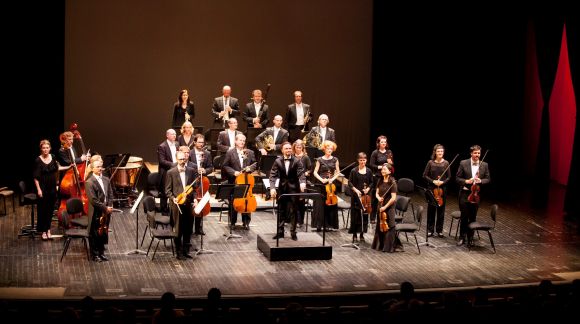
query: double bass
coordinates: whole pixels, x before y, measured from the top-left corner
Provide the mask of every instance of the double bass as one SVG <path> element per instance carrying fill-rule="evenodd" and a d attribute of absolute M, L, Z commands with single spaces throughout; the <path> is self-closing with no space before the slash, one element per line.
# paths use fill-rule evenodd
<path fill-rule="evenodd" d="M 81 198 L 83 205 L 83 211 L 84 215 L 88 215 L 88 198 L 85 189 L 85 172 L 87 165 L 87 161 L 84 162 L 77 165 L 74 160 L 71 150 L 72 150 L 72 143 L 66 142 L 63 147 L 68 152 L 72 167 L 66 171 L 64 176 L 62 178 L 59 187 L 59 197 L 60 201 L 57 213 L 60 220 L 62 216 L 62 212 L 66 210 L 66 201 L 70 198 L 76 197 Z M 83 149 L 83 155 L 84 153 L 84 144 L 76 123 L 73 123 L 70 128 L 73 135 L 73 140 L 75 139 L 79 140 Z"/>
<path fill-rule="evenodd" d="M 233 206 L 236 211 L 242 213 L 250 213 L 256 211 L 257 206 L 257 202 L 255 197 L 252 192 L 255 182 L 254 176 L 249 173 L 250 168 L 258 163 L 254 161 L 254 163 L 247 167 L 242 170 L 242 173 L 237 176 L 234 182 L 239 185 L 241 184 L 245 184 L 249 185 L 248 190 L 244 198 L 235 198 L 233 202 Z"/>

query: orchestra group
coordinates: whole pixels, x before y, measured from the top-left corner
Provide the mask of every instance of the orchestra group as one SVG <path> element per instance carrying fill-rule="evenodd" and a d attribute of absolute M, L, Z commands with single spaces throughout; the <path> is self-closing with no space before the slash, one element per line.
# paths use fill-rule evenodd
<path fill-rule="evenodd" d="M 302 91 L 294 91 L 294 102 L 287 107 L 285 115 L 271 116 L 266 100 L 268 91 L 254 90 L 250 102 L 242 109 L 237 98 L 231 97 L 232 89 L 227 85 L 222 88 L 222 95 L 215 98 L 212 105 L 213 127 L 221 129 L 216 143 L 207 143 L 204 135 L 195 132 L 192 121 L 195 117 L 195 107 L 189 96 L 188 90 L 181 90 L 173 107 L 172 127 L 166 131 L 166 139 L 157 147 L 158 165 L 157 189 L 160 200 L 160 213 L 169 216 L 173 232 L 177 259 L 184 260 L 191 259 L 192 235 L 204 235 L 203 218 L 209 211 L 209 205 L 200 212 L 198 206 L 207 189 L 208 177 L 212 176 L 218 183 L 245 187 L 245 195 L 230 202 L 229 222 L 230 230 L 235 227 L 241 212 L 241 230 L 248 230 L 257 204 L 252 192 L 254 174 L 261 169 L 268 179 L 265 200 L 276 199 L 280 212 L 275 239 L 283 239 L 285 235 L 285 224 L 289 224 L 290 240 L 298 240 L 297 230 L 304 227 L 307 204 L 312 204 L 310 225 L 315 232 L 339 230 L 338 199 L 335 180 L 346 182 L 351 204 L 349 229 L 353 242 L 365 242 L 364 234 L 372 224 L 374 233 L 370 247 L 387 253 L 403 250 L 396 231 L 395 212 L 398 194 L 393 154 L 384 135 L 378 136 L 375 149 L 368 158 L 365 152 L 358 153 L 353 164 L 342 168 L 337 157 L 333 155 L 337 149 L 335 130 L 329 127 L 329 116 L 323 113 L 318 115 L 317 124 L 313 128 L 314 113 L 310 106 L 302 101 Z M 50 154 L 51 146 L 47 139 L 40 142 L 40 155 L 36 160 L 33 176 L 39 201 L 37 231 L 41 233 L 43 240 L 51 240 L 50 223 L 56 209 L 59 218 L 74 217 L 66 212 L 68 199 L 76 197 L 83 201 L 84 214 L 88 216 L 89 241 L 92 260 L 99 263 L 110 259 L 103 254 L 108 240 L 108 228 L 113 208 L 114 193 L 111 179 L 104 175 L 103 157 L 85 150 L 81 135 L 74 128 L 60 135 L 61 146 L 56 156 Z M 479 196 L 480 187 L 491 182 L 488 165 L 481 156 L 481 147 L 475 145 L 470 148 L 470 158 L 460 161 L 455 178 L 459 191 L 459 204 L 461 215 L 459 245 L 470 244 L 473 233 L 469 229 L 469 222 L 475 222 L 480 201 Z M 455 160 L 447 162 L 443 145 L 436 144 L 423 172 L 428 195 L 432 200 L 427 209 L 427 229 L 429 237 L 442 237 L 448 184 L 452 179 L 451 166 Z M 319 193 L 320 199 L 302 199 L 300 193 Z M 77 152 L 73 145 L 74 140 L 79 139 L 83 152 Z M 244 122 L 247 129 L 246 134 L 238 130 L 239 122 Z M 347 176 L 341 172 L 354 165 Z M 269 160 L 268 169 L 264 169 L 264 162 Z"/>

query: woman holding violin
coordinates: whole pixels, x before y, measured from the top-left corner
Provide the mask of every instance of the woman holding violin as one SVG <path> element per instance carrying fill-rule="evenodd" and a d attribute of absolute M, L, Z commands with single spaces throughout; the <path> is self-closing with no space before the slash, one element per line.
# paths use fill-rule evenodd
<path fill-rule="evenodd" d="M 322 201 L 318 199 L 314 201 L 314 205 L 311 226 L 316 228 L 317 232 L 321 231 L 323 225 L 331 231 L 339 229 L 337 200 L 336 191 L 336 187 L 333 183 L 340 173 L 338 158 L 331 155 L 337 150 L 337 145 L 331 141 L 327 140 L 322 143 L 322 149 L 324 155 L 316 159 L 313 174 L 318 181 L 317 187 L 319 192 L 326 197 L 326 201 Z M 324 224 L 325 219 L 326 223 Z"/>
<path fill-rule="evenodd" d="M 349 176 L 348 186 L 352 192 L 351 196 L 350 227 L 348 232 L 353 234 L 353 241 L 357 241 L 357 233 L 360 233 L 360 242 L 364 241 L 364 237 L 363 233 L 368 231 L 369 214 L 372 210 L 371 201 L 371 193 L 374 186 L 373 181 L 373 175 L 371 169 L 366 166 L 367 156 L 363 151 L 357 154 L 358 167 L 352 169 Z"/>
<path fill-rule="evenodd" d="M 431 160 L 428 161 L 423 174 L 423 177 L 427 183 L 427 188 L 433 193 L 437 206 L 428 203 L 427 212 L 427 221 L 428 237 L 433 236 L 436 231 L 438 237 L 443 237 L 443 231 L 445 210 L 446 196 L 447 193 L 446 186 L 450 179 L 450 163 L 444 159 L 444 147 L 440 144 L 436 144 L 433 149 Z"/>
<path fill-rule="evenodd" d="M 197 204 L 196 197 L 196 189 L 199 183 L 198 176 L 196 169 L 187 167 L 187 158 L 184 152 L 178 150 L 176 153 L 177 165 L 168 171 L 165 182 L 165 193 L 170 202 L 171 218 L 174 231 L 178 236 L 174 239 L 176 250 L 176 256 L 178 260 L 184 260 L 193 258 L 189 253 L 192 246 L 191 241 L 191 237 L 193 226 L 193 221 L 192 208 Z"/>
<path fill-rule="evenodd" d="M 378 215 L 377 224 L 371 248 L 380 251 L 392 253 L 396 251 L 396 249 L 401 248 L 402 250 L 402 245 L 396 234 L 394 229 L 395 225 L 395 208 L 397 193 L 397 185 L 395 179 L 391 175 L 392 166 L 386 162 L 381 169 L 381 177 L 378 182 L 376 189 L 376 197 L 379 203 L 379 207 L 377 211 Z"/>
<path fill-rule="evenodd" d="M 222 174 L 225 174 L 230 184 L 240 184 L 243 182 L 250 185 L 248 194 L 246 200 L 242 205 L 249 208 L 243 208 L 247 211 L 240 211 L 242 214 L 242 220 L 244 229 L 248 230 L 251 219 L 251 210 L 255 209 L 256 203 L 255 198 L 251 192 L 254 181 L 254 177 L 250 173 L 256 170 L 256 161 L 254 152 L 248 149 L 245 149 L 246 137 L 242 134 L 237 134 L 235 140 L 235 147 L 230 149 L 226 152 L 222 166 Z M 230 224 L 232 228 L 235 227 L 235 223 L 237 222 L 237 214 L 238 212 L 235 207 L 231 216 L 230 214 Z M 235 200 L 233 205 L 236 205 Z"/>
<path fill-rule="evenodd" d="M 104 254 L 104 246 L 108 241 L 108 228 L 110 220 L 110 216 L 113 210 L 112 204 L 113 192 L 109 178 L 103 176 L 103 164 L 101 160 L 96 160 L 92 162 L 91 167 L 93 174 L 85 183 L 89 205 L 88 209 L 89 223 L 89 238 L 92 260 L 96 262 L 108 261 L 109 260 Z"/>
<path fill-rule="evenodd" d="M 373 171 L 375 178 L 375 189 L 376 187 L 376 183 L 382 178 L 381 171 L 384 164 L 387 163 L 392 166 L 394 165 L 393 158 L 393 154 L 389 147 L 386 136 L 380 134 L 376 141 L 376 148 L 371 154 L 369 162 L 369 166 Z M 371 223 L 374 223 L 377 218 L 377 201 L 373 196 L 372 207 L 373 211 L 370 216 L 371 218 Z"/>
<path fill-rule="evenodd" d="M 490 174 L 487 162 L 480 161 L 481 149 L 480 145 L 473 145 L 470 149 L 471 158 L 461 161 L 456 176 L 456 182 L 459 187 L 459 207 L 461 212 L 460 233 L 460 238 L 457 244 L 458 246 L 466 243 L 470 243 L 472 239 L 473 233 L 468 227 L 469 223 L 476 221 L 476 218 L 480 202 L 479 193 L 481 186 L 490 183 Z"/>

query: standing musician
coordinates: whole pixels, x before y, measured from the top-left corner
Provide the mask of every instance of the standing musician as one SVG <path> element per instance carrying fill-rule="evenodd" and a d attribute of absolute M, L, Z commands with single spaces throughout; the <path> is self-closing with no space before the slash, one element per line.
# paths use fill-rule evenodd
<path fill-rule="evenodd" d="M 371 248 L 380 251 L 392 253 L 398 249 L 402 249 L 402 245 L 395 231 L 395 208 L 397 193 L 397 185 L 395 179 L 390 176 L 392 167 L 387 163 L 381 167 L 381 175 L 382 175 L 377 184 L 376 191 L 376 197 L 379 202 L 379 220 L 377 220 L 376 229 Z M 381 226 L 381 222 L 386 222 L 388 226 L 386 230 Z M 381 213 L 386 212 L 386 219 L 381 219 Z"/>
<path fill-rule="evenodd" d="M 382 178 L 381 171 L 382 168 L 385 163 L 389 163 L 389 165 L 393 166 L 393 154 L 389 147 L 386 136 L 380 134 L 376 141 L 376 148 L 371 154 L 369 165 L 373 171 L 375 178 L 375 189 L 376 187 L 376 183 Z M 371 223 L 374 223 L 377 217 L 378 211 L 377 206 L 378 202 L 374 197 L 373 200 L 371 218 Z"/>
<path fill-rule="evenodd" d="M 169 213 L 167 201 L 167 197 L 165 195 L 165 178 L 168 170 L 177 165 L 177 161 L 175 159 L 178 148 L 178 144 L 176 141 L 176 133 L 174 129 L 168 129 L 166 132 L 166 140 L 164 141 L 158 146 L 157 151 L 159 166 L 158 171 L 159 175 L 159 179 L 158 188 L 160 195 L 160 204 L 161 210 L 164 215 L 168 215 Z"/>
<path fill-rule="evenodd" d="M 332 155 L 337 148 L 336 142 L 328 141 L 324 141 L 322 144 L 322 148 L 324 152 L 324 156 L 320 157 L 315 160 L 315 167 L 313 173 L 314 177 L 320 182 L 317 184 L 318 190 L 322 195 L 328 198 L 329 193 L 327 190 L 335 179 L 340 174 L 339 163 L 338 159 Z M 316 228 L 316 231 L 320 232 L 323 225 L 331 231 L 339 228 L 337 204 L 328 204 L 319 199 L 315 199 L 314 204 L 311 226 Z"/>
<path fill-rule="evenodd" d="M 270 182 L 270 195 L 275 198 L 277 194 L 280 195 L 293 193 L 304 192 L 306 185 L 306 180 L 304 174 L 304 168 L 299 158 L 292 156 L 292 145 L 288 142 L 282 143 L 282 151 L 283 155 L 278 157 L 275 161 L 270 172 L 269 180 Z M 272 239 L 284 238 L 284 227 L 285 219 L 289 219 L 291 223 L 291 239 L 297 241 L 296 229 L 298 217 L 297 200 L 299 199 L 294 197 L 290 198 L 286 197 L 280 201 L 280 211 L 284 214 L 279 216 L 279 220 L 277 233 Z M 275 183 L 278 178 L 279 182 L 278 190 L 276 190 Z"/>
<path fill-rule="evenodd" d="M 235 184 L 236 177 L 245 172 L 252 172 L 256 170 L 256 160 L 253 151 L 245 149 L 246 137 L 242 134 L 237 134 L 235 141 L 235 147 L 226 153 L 222 166 L 222 172 L 224 172 L 230 184 Z M 244 229 L 248 230 L 251 219 L 251 213 L 242 213 L 242 220 Z M 233 213 L 230 216 L 231 226 L 234 227 L 237 220 L 237 211 L 233 209 Z"/>
<path fill-rule="evenodd" d="M 269 121 L 269 109 L 268 105 L 263 102 L 262 91 L 258 89 L 252 91 L 252 102 L 246 104 L 245 110 L 243 114 L 243 117 L 247 124 L 247 128 L 264 128 L 268 125 Z"/>
<path fill-rule="evenodd" d="M 490 183 L 490 174 L 487 162 L 480 161 L 481 149 L 480 145 L 474 145 L 470 148 L 471 158 L 461 161 L 456 176 L 456 182 L 459 187 L 459 206 L 461 213 L 460 238 L 457 244 L 459 246 L 465 244 L 467 239 L 470 245 L 473 235 L 473 231 L 469 231 L 468 225 L 472 222 L 476 221 L 476 218 L 479 206 L 479 186 Z"/>
<path fill-rule="evenodd" d="M 312 162 L 305 151 L 305 147 L 303 141 L 299 139 L 295 141 L 292 145 L 293 153 L 296 158 L 298 158 L 303 165 L 304 169 L 304 175 L 308 185 L 308 180 L 312 173 Z M 298 199 L 297 203 L 298 205 L 299 216 L 297 220 L 297 226 L 301 227 L 304 221 L 306 209 L 305 200 L 303 199 Z"/>
<path fill-rule="evenodd" d="M 74 135 L 71 131 L 67 131 L 62 133 L 59 138 L 61 143 L 61 147 L 58 153 L 57 160 L 59 164 L 65 166 L 70 165 L 74 162 L 75 164 L 79 164 L 84 162 L 88 160 L 92 156 L 88 153 L 79 156 L 74 148 L 73 143 L 74 139 Z"/>
<path fill-rule="evenodd" d="M 85 186 L 89 204 L 89 238 L 91 250 L 92 260 L 96 262 L 108 261 L 109 260 L 104 254 L 104 245 L 108 243 L 108 226 L 110 222 L 110 216 L 113 210 L 113 191 L 111 186 L 110 179 L 102 175 L 103 170 L 102 161 L 94 160 L 91 165 L 93 175 L 86 181 Z"/>
<path fill-rule="evenodd" d="M 172 120 L 172 128 L 179 129 L 184 122 L 193 120 L 195 116 L 195 111 L 194 104 L 189 98 L 189 94 L 187 89 L 184 89 L 179 92 L 178 101 L 174 103 L 173 115 Z"/>
<path fill-rule="evenodd" d="M 255 138 L 256 145 L 262 155 L 280 155 L 282 146 L 283 143 L 288 142 L 288 138 L 289 134 L 287 130 L 283 129 L 281 126 L 283 121 L 282 116 L 276 115 L 273 120 L 274 126 L 266 129 Z M 271 143 L 265 144 L 265 143 L 269 137 Z"/>
<path fill-rule="evenodd" d="M 447 191 L 446 186 L 450 179 L 450 175 L 449 162 L 443 158 L 444 154 L 444 147 L 440 144 L 436 144 L 433 149 L 431 160 L 428 161 L 424 171 L 423 176 L 427 183 L 428 190 L 436 190 L 441 189 L 439 198 L 442 203 L 435 206 L 428 204 L 427 211 L 427 221 L 428 237 L 433 236 L 436 228 L 437 237 L 443 237 L 443 232 L 446 197 Z M 436 226 L 435 225 L 435 216 L 437 213 Z"/>
<path fill-rule="evenodd" d="M 214 128 L 226 128 L 228 123 L 229 119 L 240 113 L 239 108 L 239 103 L 237 98 L 231 97 L 231 86 L 225 85 L 222 89 L 222 96 L 214 98 L 214 101 L 212 107 L 212 114 L 214 118 Z"/>
<path fill-rule="evenodd" d="M 349 176 L 348 186 L 352 192 L 351 199 L 350 224 L 349 233 L 353 234 L 353 241 L 357 241 L 357 233 L 360 233 L 360 242 L 364 241 L 364 237 L 363 233 L 368 231 L 369 213 L 370 211 L 364 209 L 362 199 L 371 199 L 370 195 L 374 186 L 374 181 L 371 169 L 366 166 L 367 160 L 367 155 L 363 151 L 357 154 L 358 167 L 352 169 Z"/>
<path fill-rule="evenodd" d="M 312 143 L 312 135 L 318 138 L 317 142 L 322 143 L 327 140 L 336 143 L 336 138 L 335 131 L 331 128 L 327 126 L 329 122 L 329 117 L 325 114 L 321 114 L 318 119 L 318 126 L 313 127 L 309 134 L 310 134 L 311 140 Z M 316 154 L 312 157 L 317 158 L 324 155 L 324 150 L 322 147 L 319 151 L 316 147 L 314 153 Z"/>
<path fill-rule="evenodd" d="M 176 153 L 177 165 L 168 171 L 165 183 L 165 193 L 171 203 L 171 218 L 173 229 L 177 234 L 175 240 L 176 256 L 178 260 L 192 259 L 192 257 L 189 253 L 191 246 L 191 237 L 193 225 L 193 216 L 192 212 L 193 208 L 197 203 L 195 189 L 199 183 L 194 182 L 198 175 L 195 169 L 186 167 L 187 158 L 183 152 L 179 151 Z M 184 199 L 178 199 L 185 195 Z"/>
<path fill-rule="evenodd" d="M 229 127 L 219 133 L 217 143 L 219 155 L 224 155 L 231 148 L 235 148 L 235 138 L 237 134 L 241 134 L 243 133 L 237 130 L 238 126 L 238 122 L 236 118 L 232 117 L 227 122 L 228 126 Z"/>
<path fill-rule="evenodd" d="M 195 144 L 194 149 L 190 152 L 189 156 L 189 160 L 193 163 L 199 174 L 206 176 L 213 171 L 213 163 L 211 154 L 208 150 L 204 148 L 205 144 L 205 137 L 201 134 L 195 134 Z M 194 224 L 194 234 L 199 235 L 205 235 L 201 228 L 201 217 L 195 217 Z"/>
<path fill-rule="evenodd" d="M 192 123 L 188 121 L 187 121 L 182 124 L 181 129 L 181 135 L 177 138 L 178 146 L 187 146 L 191 149 L 193 147 L 194 143 L 194 133 L 193 135 L 194 129 Z"/>
<path fill-rule="evenodd" d="M 309 124 L 312 120 L 313 115 L 311 110 L 310 105 L 302 102 L 302 91 L 294 91 L 294 98 L 295 102 L 289 105 L 286 114 L 284 126 L 289 132 L 289 139 L 291 143 L 297 140 L 302 138 L 302 131 L 309 131 Z"/>

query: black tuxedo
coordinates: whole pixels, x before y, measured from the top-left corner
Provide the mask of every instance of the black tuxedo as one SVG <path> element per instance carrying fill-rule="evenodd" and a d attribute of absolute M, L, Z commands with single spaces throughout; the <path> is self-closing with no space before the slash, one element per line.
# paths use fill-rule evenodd
<path fill-rule="evenodd" d="M 301 133 L 303 128 L 307 132 L 309 129 L 309 125 L 312 120 L 312 111 L 309 104 L 302 103 L 302 104 L 305 119 L 310 113 L 309 119 L 306 123 L 306 125 L 296 125 L 297 117 L 296 104 L 294 103 L 289 105 L 285 115 L 283 127 L 289 131 L 289 138 L 291 142 L 293 142 L 298 139 L 301 139 Z"/>
<path fill-rule="evenodd" d="M 240 161 L 237 149 L 232 147 L 225 155 L 224 160 L 222 166 L 222 177 L 225 173 L 225 175 L 228 180 L 229 184 L 234 184 L 236 179 L 235 172 L 240 171 L 248 166 L 253 165 L 250 169 L 251 173 L 256 170 L 256 161 L 255 157 L 254 152 L 248 149 L 244 149 L 244 152 L 247 156 L 247 158 L 243 160 L 243 164 L 240 164 Z M 242 216 L 243 225 L 248 227 L 251 220 L 251 213 L 243 213 Z M 230 216 L 230 225 L 233 227 L 237 221 L 237 211 L 234 210 Z"/>
<path fill-rule="evenodd" d="M 459 187 L 459 205 L 461 213 L 461 220 L 460 235 L 463 240 L 465 240 L 468 234 L 467 240 L 471 241 L 473 233 L 468 230 L 469 223 L 476 221 L 479 203 L 472 203 L 468 201 L 468 198 L 471 193 L 471 185 L 464 182 L 467 180 L 473 178 L 471 167 L 471 158 L 461 161 L 456 176 L 456 182 Z M 479 171 L 478 177 L 481 179 L 480 188 L 484 185 L 490 183 L 490 175 L 488 165 L 488 163 L 479 161 Z"/>
<path fill-rule="evenodd" d="M 277 191 L 278 197 L 284 194 L 295 193 L 300 193 L 300 183 L 306 183 L 306 179 L 304 173 L 305 170 L 303 165 L 298 158 L 291 156 L 289 160 L 288 170 L 286 170 L 286 162 L 283 156 L 279 156 L 275 161 L 270 172 L 269 180 L 270 182 L 270 188 L 275 188 L 275 183 L 278 178 L 279 180 L 279 185 Z M 284 198 L 279 202 L 280 206 L 280 210 L 285 214 L 279 217 L 280 221 L 278 224 L 278 235 L 283 237 L 284 231 L 284 222 L 287 217 L 291 223 L 291 232 L 294 236 L 296 232 L 296 224 L 298 216 L 297 203 L 297 198 Z"/>
<path fill-rule="evenodd" d="M 246 106 L 243 117 L 247 124 L 247 128 L 253 128 L 253 118 L 257 118 L 254 102 L 246 103 Z M 269 120 L 269 108 L 267 104 L 263 104 L 259 112 L 260 124 L 262 128 L 266 128 L 268 124 Z"/>
<path fill-rule="evenodd" d="M 191 246 L 191 237 L 193 226 L 193 222 L 192 203 L 196 196 L 195 188 L 198 187 L 199 181 L 194 184 L 192 192 L 187 197 L 186 202 L 178 207 L 173 201 L 178 195 L 184 192 L 184 185 L 182 182 L 177 166 L 170 169 L 167 173 L 165 185 L 165 193 L 170 202 L 171 208 L 171 218 L 174 231 L 178 236 L 174 239 L 178 257 L 182 254 L 187 254 Z M 198 176 L 196 169 L 187 167 L 185 170 L 185 175 L 186 185 L 191 184 Z"/>
<path fill-rule="evenodd" d="M 85 181 L 85 189 L 89 204 L 88 208 L 89 232 L 89 238 L 92 257 L 103 255 L 104 251 L 104 245 L 108 243 L 108 231 L 102 235 L 98 235 L 98 230 L 100 223 L 100 218 L 107 208 L 107 205 L 111 203 L 114 196 L 109 178 L 103 176 L 102 179 L 106 194 L 103 190 L 96 177 L 93 175 Z M 107 226 L 109 225 L 110 217 L 108 217 Z"/>
<path fill-rule="evenodd" d="M 224 96 L 214 98 L 212 106 L 212 114 L 214 118 L 214 128 L 223 128 L 227 127 L 227 120 L 222 120 L 222 117 L 218 117 L 220 112 L 224 111 Z M 232 109 L 232 111 L 229 115 L 229 118 L 234 117 L 240 113 L 239 108 L 239 104 L 238 99 L 230 96 L 229 99 L 229 105 Z"/>
<path fill-rule="evenodd" d="M 228 130 L 224 130 L 219 133 L 217 143 L 219 155 L 223 155 L 230 149 L 230 145 L 231 145 L 228 133 Z M 236 130 L 234 138 L 235 140 L 235 136 L 239 134 L 244 134 L 241 132 Z M 235 143 L 232 144 L 235 145 Z"/>
<path fill-rule="evenodd" d="M 203 168 L 205 172 L 204 174 L 206 175 L 212 172 L 214 168 L 213 166 L 213 162 L 212 157 L 210 151 L 206 150 L 204 150 L 203 158 L 200 164 L 201 164 L 201 168 Z M 198 163 L 197 162 L 197 155 L 196 153 L 195 148 L 191 150 L 189 155 L 189 159 L 198 170 L 199 172 L 199 168 L 197 168 Z"/>
<path fill-rule="evenodd" d="M 166 139 L 158 146 L 157 151 L 159 165 L 158 170 L 159 177 L 158 190 L 160 194 L 160 206 L 163 213 L 167 213 L 168 209 L 167 200 L 165 196 L 165 179 L 167 171 L 173 167 L 177 165 L 177 163 L 174 163 L 170 147 Z M 178 144 L 177 142 L 174 143 L 177 153 L 178 149 Z"/>

